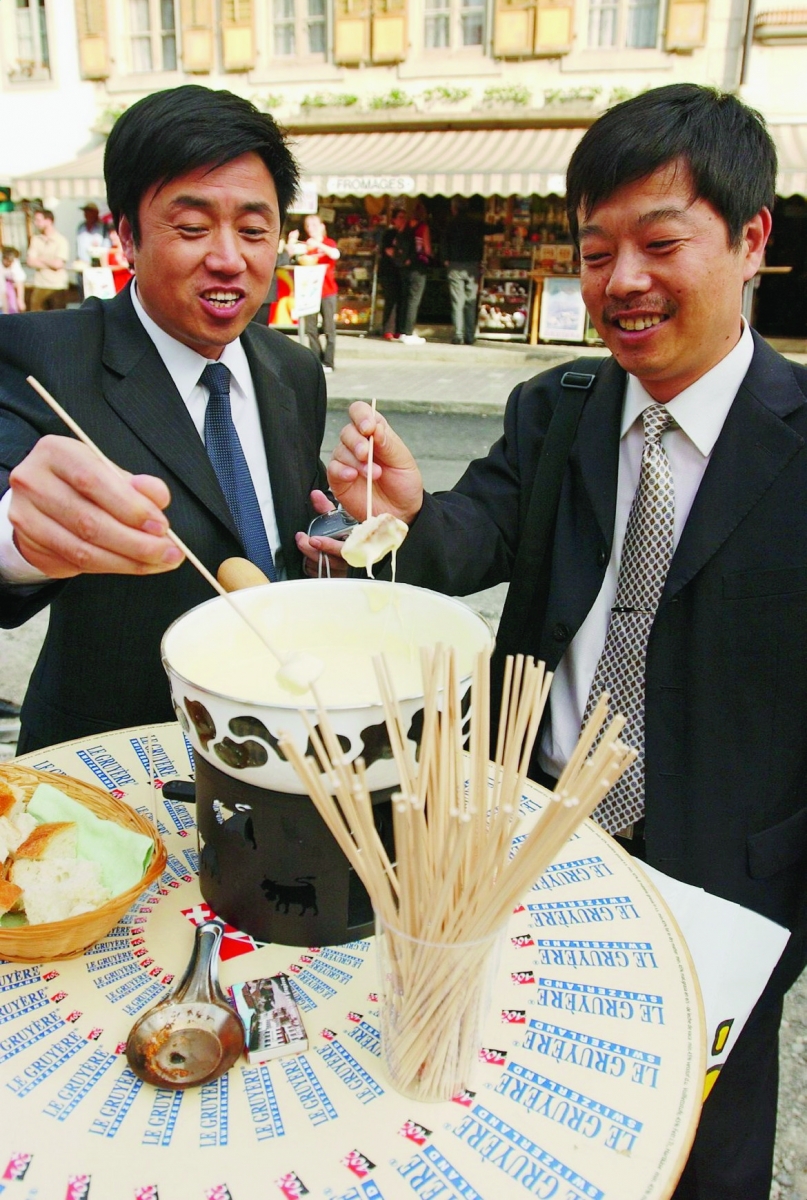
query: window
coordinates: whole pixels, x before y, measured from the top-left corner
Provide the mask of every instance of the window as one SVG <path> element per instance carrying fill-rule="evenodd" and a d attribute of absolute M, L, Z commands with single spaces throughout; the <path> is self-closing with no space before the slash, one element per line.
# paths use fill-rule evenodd
<path fill-rule="evenodd" d="M 424 39 L 426 49 L 438 49 L 468 46 L 481 46 L 484 40 L 485 24 L 485 0 L 426 0 Z"/>
<path fill-rule="evenodd" d="M 588 43 L 590 47 L 609 48 L 619 47 L 630 48 L 654 48 L 658 45 L 659 0 L 590 0 L 589 15 Z"/>
<path fill-rule="evenodd" d="M 177 29 L 175 0 L 128 0 L 130 67 L 132 73 L 147 73 L 157 71 L 173 71 L 177 69 Z"/>
<path fill-rule="evenodd" d="M 297 54 L 324 56 L 326 49 L 326 19 L 325 0 L 272 0 L 273 8 L 273 33 L 274 55 L 279 56 L 293 56 Z"/>
<path fill-rule="evenodd" d="M 11 66 L 9 74 L 12 80 L 35 79 L 50 79 L 50 65 L 45 0 L 14 0 L 14 8 L 16 47 L 16 60 Z"/>

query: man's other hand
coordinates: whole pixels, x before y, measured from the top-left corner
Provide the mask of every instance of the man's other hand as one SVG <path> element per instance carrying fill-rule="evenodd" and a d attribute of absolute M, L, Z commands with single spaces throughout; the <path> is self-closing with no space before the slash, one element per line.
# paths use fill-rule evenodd
<path fill-rule="evenodd" d="M 347 565 L 342 557 L 342 542 L 331 538 L 323 537 L 310 538 L 306 532 L 297 532 L 296 537 L 296 545 L 305 558 L 304 568 L 305 574 L 310 577 L 318 577 L 322 575 L 334 578 L 342 578 L 347 576 Z M 322 514 L 332 511 L 335 507 L 330 498 L 321 491 L 315 490 L 310 493 L 311 504 L 317 514 Z M 320 563 L 320 556 L 327 558 L 327 568 L 325 563 Z"/>
<path fill-rule="evenodd" d="M 168 522 L 162 510 L 171 502 L 167 484 L 154 476 L 118 474 L 83 445 L 72 438 L 50 435 L 41 438 L 28 456 L 10 474 L 12 498 L 8 512 L 17 549 L 29 563 L 53 579 L 70 578 L 82 573 L 147 575 L 173 570 L 184 557 L 166 536 Z"/>

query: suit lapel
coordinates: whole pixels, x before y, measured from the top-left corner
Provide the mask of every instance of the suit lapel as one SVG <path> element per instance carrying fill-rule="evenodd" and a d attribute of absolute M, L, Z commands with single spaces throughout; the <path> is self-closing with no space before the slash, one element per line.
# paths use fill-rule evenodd
<path fill-rule="evenodd" d="M 662 598 L 663 603 L 685 586 L 717 551 L 753 508 L 792 458 L 803 447 L 804 438 L 782 419 L 805 405 L 805 400 L 786 361 L 755 336 L 755 354 L 748 372 L 731 407 L 698 491 L 672 562 Z"/>
<path fill-rule="evenodd" d="M 166 467 L 238 539 L 238 534 L 209 458 L 185 405 L 159 355 L 134 311 L 128 290 L 104 306 L 104 365 L 107 369 L 104 391 L 106 400 L 119 417 Z"/>
<path fill-rule="evenodd" d="M 612 357 L 601 366 L 592 395 L 583 410 L 576 440 L 570 456 L 571 466 L 577 477 L 577 482 L 587 496 L 606 544 L 610 547 L 613 536 L 617 489 L 619 438 L 626 375 Z"/>

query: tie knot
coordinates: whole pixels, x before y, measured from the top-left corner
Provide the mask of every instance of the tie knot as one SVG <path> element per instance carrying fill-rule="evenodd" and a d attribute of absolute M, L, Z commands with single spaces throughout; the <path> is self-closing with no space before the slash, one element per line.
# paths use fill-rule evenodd
<path fill-rule="evenodd" d="M 200 381 L 208 390 L 211 395 L 229 395 L 230 389 L 230 371 L 224 364 L 217 362 L 208 363 L 201 374 Z"/>
<path fill-rule="evenodd" d="M 667 406 L 655 403 L 644 409 L 642 415 L 646 442 L 658 443 L 663 433 L 670 429 L 677 428 L 677 423 L 673 415 L 668 411 Z"/>

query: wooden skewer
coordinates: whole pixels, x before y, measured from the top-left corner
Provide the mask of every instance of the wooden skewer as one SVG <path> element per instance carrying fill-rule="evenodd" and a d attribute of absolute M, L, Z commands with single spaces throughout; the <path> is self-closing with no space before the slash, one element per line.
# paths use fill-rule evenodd
<path fill-rule="evenodd" d="M 369 439 L 367 464 L 366 507 L 366 518 L 369 522 L 373 514 L 372 503 L 373 481 L 374 437 L 372 434 Z M 377 410 L 377 399 L 373 398 L 371 404 L 374 415 Z"/>
<path fill-rule="evenodd" d="M 284 655 L 276 648 L 261 629 L 239 605 L 234 598 L 207 569 L 199 559 L 171 528 L 167 526 L 165 535 L 183 554 L 214 590 L 227 601 L 238 615 L 249 627 L 280 665 L 282 673 L 288 666 L 293 670 L 295 661 L 302 658 L 298 655 Z M 72 417 L 39 382 L 35 377 L 28 375 L 27 381 L 46 403 L 60 418 L 81 442 L 86 446 L 119 477 L 125 478 L 125 472 L 103 453 Z M 321 673 L 321 663 L 314 679 Z M 308 683 L 298 690 L 305 691 Z"/>

